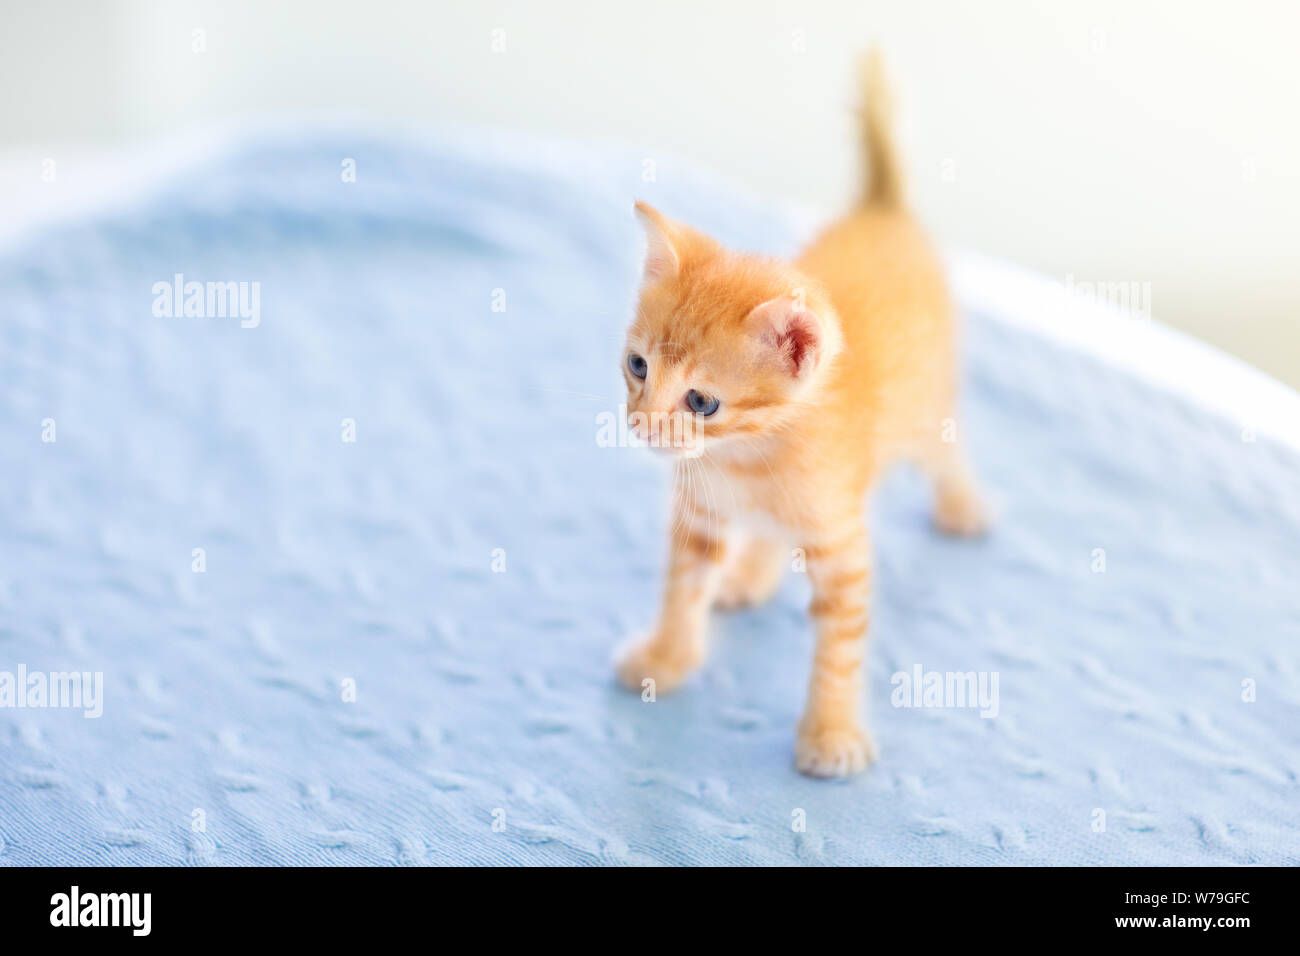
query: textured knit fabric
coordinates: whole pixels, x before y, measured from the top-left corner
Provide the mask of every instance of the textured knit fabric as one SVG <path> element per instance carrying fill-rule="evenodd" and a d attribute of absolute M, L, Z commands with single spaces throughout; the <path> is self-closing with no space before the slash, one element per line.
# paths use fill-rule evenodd
<path fill-rule="evenodd" d="M 662 577 L 669 473 L 643 449 L 601 446 L 600 424 L 623 400 L 617 362 L 637 283 L 641 237 L 629 207 L 638 195 L 738 246 L 786 254 L 799 239 L 794 218 L 663 164 L 648 184 L 640 157 L 616 150 L 535 147 L 514 155 L 459 139 L 420 141 L 320 133 L 249 141 L 128 208 L 33 234 L 0 255 L 0 672 L 103 672 L 102 717 L 71 709 L 0 708 L 0 863 L 9 864 L 684 864 L 1151 864 L 1300 863 L 1300 457 L 1092 360 L 984 315 L 967 315 L 968 383 L 962 427 L 999 516 L 987 541 L 950 541 L 931 532 L 926 487 L 906 472 L 889 479 L 871 505 L 876 562 L 867 710 L 882 759 L 858 779 L 827 783 L 798 776 L 791 755 L 811 653 L 806 577 L 792 573 L 771 606 L 713 620 L 711 661 L 679 692 L 648 703 L 612 682 L 611 650 L 652 622 Z M 894 707 L 892 677 L 923 670 L 998 675 L 997 716 L 968 707 Z M 155 316 L 154 285 L 187 281 L 259 283 L 260 319 Z M 344 157 L 356 160 L 356 183 L 340 176 Z"/>

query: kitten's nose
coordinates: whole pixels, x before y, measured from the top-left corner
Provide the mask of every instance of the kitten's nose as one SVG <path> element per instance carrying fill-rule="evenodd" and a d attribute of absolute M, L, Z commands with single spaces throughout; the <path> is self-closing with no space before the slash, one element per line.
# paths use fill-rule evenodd
<path fill-rule="evenodd" d="M 660 445 L 663 434 L 662 429 L 668 417 L 662 413 L 639 408 L 628 415 L 628 422 L 637 438 L 654 446 Z"/>
<path fill-rule="evenodd" d="M 647 439 L 645 420 L 645 416 L 635 410 L 630 410 L 627 415 L 627 422 L 631 429 L 633 435 L 638 439 L 643 441 Z"/>
<path fill-rule="evenodd" d="M 631 415 L 628 419 L 632 429 L 639 440 L 652 443 L 658 440 L 659 430 L 656 423 L 649 422 L 648 416 Z"/>

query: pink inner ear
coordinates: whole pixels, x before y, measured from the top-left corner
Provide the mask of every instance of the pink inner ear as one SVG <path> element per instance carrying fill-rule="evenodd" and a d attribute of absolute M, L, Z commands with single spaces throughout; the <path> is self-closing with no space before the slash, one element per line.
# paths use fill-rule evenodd
<path fill-rule="evenodd" d="M 672 246 L 664 239 L 651 237 L 649 241 L 644 266 L 644 274 L 647 279 L 656 280 L 670 277 L 676 274 L 678 270 L 678 260 Z"/>
<path fill-rule="evenodd" d="M 770 301 L 754 309 L 754 318 L 760 320 L 764 326 L 760 338 L 769 347 L 780 353 L 780 357 L 787 371 L 792 377 L 799 378 L 815 366 L 821 346 L 821 332 L 817 318 L 812 313 L 797 307 L 791 299 L 784 298 Z"/>
<path fill-rule="evenodd" d="M 814 364 L 818 343 L 817 330 L 804 314 L 791 315 L 790 323 L 784 333 L 779 335 L 778 342 L 790 365 L 792 373 L 797 377 Z"/>
<path fill-rule="evenodd" d="M 637 214 L 645 229 L 647 241 L 647 250 L 644 265 L 644 277 L 651 281 L 669 278 L 677 274 L 680 267 L 680 259 L 671 236 L 669 221 L 646 203 L 638 202 L 635 207 Z"/>

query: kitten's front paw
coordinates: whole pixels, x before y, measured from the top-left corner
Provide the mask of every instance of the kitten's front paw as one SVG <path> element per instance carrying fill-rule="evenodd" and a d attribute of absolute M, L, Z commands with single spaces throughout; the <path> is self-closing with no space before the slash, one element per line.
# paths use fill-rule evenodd
<path fill-rule="evenodd" d="M 796 744 L 796 766 L 799 771 L 810 776 L 826 778 L 850 776 L 861 772 L 876 758 L 877 752 L 873 741 L 866 732 L 855 726 L 823 728 L 800 732 Z"/>
<path fill-rule="evenodd" d="M 618 656 L 616 670 L 619 680 L 630 689 L 640 692 L 645 689 L 644 680 L 653 680 L 655 693 L 667 693 L 674 689 L 700 665 L 703 653 L 684 652 L 674 648 L 668 648 L 661 642 L 651 639 L 635 643 Z"/>

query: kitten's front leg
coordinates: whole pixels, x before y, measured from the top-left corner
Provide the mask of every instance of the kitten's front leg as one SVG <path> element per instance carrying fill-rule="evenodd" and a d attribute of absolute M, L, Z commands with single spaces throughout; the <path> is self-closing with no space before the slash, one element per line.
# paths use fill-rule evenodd
<path fill-rule="evenodd" d="M 617 666 L 619 679 L 631 689 L 642 690 L 646 679 L 654 680 L 655 693 L 671 691 L 703 662 L 706 650 L 705 634 L 708 615 L 720 583 L 725 553 L 724 524 L 686 496 L 679 494 L 670 545 L 670 555 L 665 592 L 658 622 L 649 636 L 626 652 Z"/>
<path fill-rule="evenodd" d="M 850 530 L 821 537 L 806 547 L 807 567 L 814 594 L 809 611 L 818 632 L 806 707 L 799 725 L 796 749 L 796 767 L 804 773 L 821 777 L 846 776 L 860 772 L 875 758 L 874 746 L 862 723 L 863 691 L 862 667 L 865 653 L 870 571 L 869 545 L 860 518 L 849 521 Z"/>

